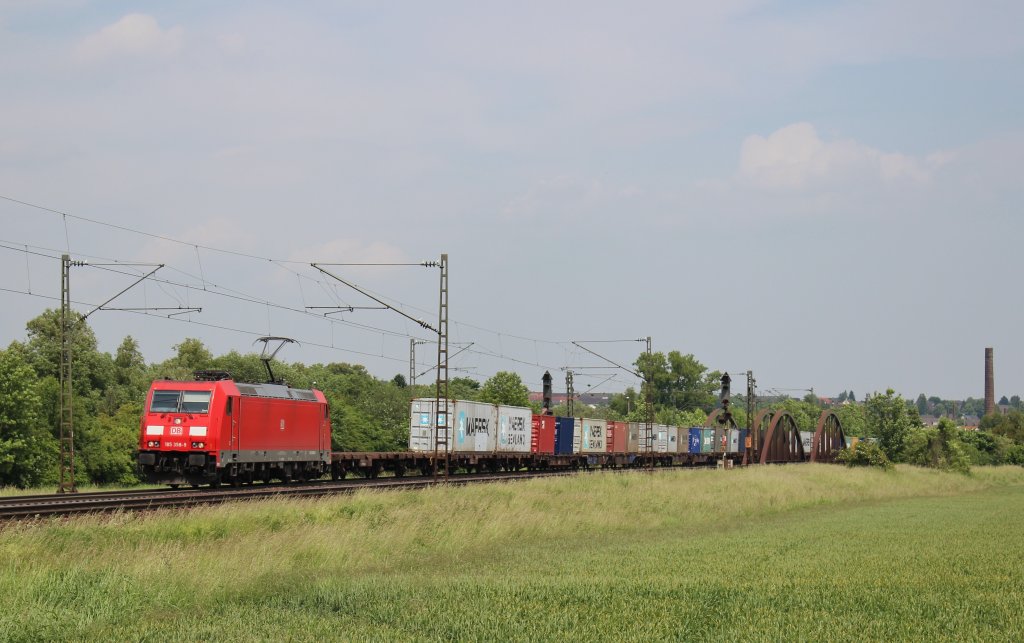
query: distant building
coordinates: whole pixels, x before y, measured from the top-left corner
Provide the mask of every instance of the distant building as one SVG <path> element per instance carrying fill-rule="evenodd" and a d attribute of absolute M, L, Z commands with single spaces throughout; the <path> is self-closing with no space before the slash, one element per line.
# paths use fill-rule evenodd
<path fill-rule="evenodd" d="M 965 416 L 960 418 L 959 425 L 968 430 L 977 430 L 980 424 L 980 418 L 973 415 Z"/>
<path fill-rule="evenodd" d="M 576 402 L 593 407 L 606 406 L 610 403 L 613 394 L 605 393 L 583 392 L 577 392 L 575 395 Z M 565 404 L 568 396 L 564 393 L 552 393 L 552 405 Z M 543 402 L 543 392 L 529 392 L 529 402 Z"/>

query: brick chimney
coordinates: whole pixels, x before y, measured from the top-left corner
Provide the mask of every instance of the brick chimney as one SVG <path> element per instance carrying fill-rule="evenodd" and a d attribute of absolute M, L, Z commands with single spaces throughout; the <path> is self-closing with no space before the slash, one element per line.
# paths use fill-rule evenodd
<path fill-rule="evenodd" d="M 985 348 L 985 392 L 984 413 L 987 415 L 995 412 L 994 372 L 993 359 L 993 347 Z"/>

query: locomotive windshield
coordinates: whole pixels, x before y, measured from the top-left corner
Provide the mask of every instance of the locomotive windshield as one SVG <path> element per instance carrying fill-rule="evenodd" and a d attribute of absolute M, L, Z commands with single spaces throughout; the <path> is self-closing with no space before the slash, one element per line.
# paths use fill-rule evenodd
<path fill-rule="evenodd" d="M 209 391 L 154 390 L 150 412 L 157 413 L 183 413 L 204 414 L 208 413 L 211 395 Z"/>

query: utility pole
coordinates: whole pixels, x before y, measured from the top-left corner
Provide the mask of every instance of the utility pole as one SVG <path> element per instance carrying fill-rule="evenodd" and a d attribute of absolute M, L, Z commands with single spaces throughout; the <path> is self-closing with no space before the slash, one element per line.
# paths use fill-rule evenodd
<path fill-rule="evenodd" d="M 83 261 L 71 261 L 69 254 L 62 254 L 60 327 L 61 333 L 60 372 L 60 433 L 59 442 L 60 454 L 59 461 L 60 471 L 58 493 L 77 493 L 75 481 L 74 460 L 73 384 L 72 377 L 72 347 L 74 324 L 70 298 L 70 267 L 84 265 Z"/>
<path fill-rule="evenodd" d="M 574 399 L 573 376 L 573 370 L 566 370 L 566 384 L 567 396 L 566 400 L 567 408 L 567 413 L 569 417 L 574 417 Z"/>
<path fill-rule="evenodd" d="M 448 318 L 448 254 L 440 255 L 440 261 L 426 261 L 414 264 L 405 263 L 369 264 L 394 266 L 415 265 L 440 268 L 439 309 L 439 320 L 436 328 L 422 319 L 417 319 L 363 289 L 325 269 L 324 265 L 368 265 L 366 264 L 326 264 L 310 263 L 311 266 L 379 304 L 383 307 L 419 324 L 423 328 L 435 332 L 438 337 L 438 354 L 435 405 L 433 475 L 436 482 L 438 472 L 437 464 L 443 444 L 446 464 L 444 474 L 447 482 L 451 461 L 449 443 L 449 434 L 450 421 L 447 402 L 448 394 Z M 442 399 L 445 403 L 444 413 L 441 409 Z M 442 428 L 445 432 L 442 438 Z"/>
<path fill-rule="evenodd" d="M 649 453 L 648 466 L 653 469 L 655 460 L 653 436 L 654 418 L 653 382 L 644 377 L 644 382 L 646 390 L 645 401 L 646 406 L 645 421 L 645 439 Z M 646 339 L 646 352 L 649 357 L 652 353 L 652 339 L 649 335 Z"/>
<path fill-rule="evenodd" d="M 415 356 L 416 351 L 415 346 L 419 344 L 424 344 L 429 342 L 422 340 L 418 340 L 414 338 L 410 338 L 410 352 L 409 375 L 409 385 L 414 387 L 417 378 Z"/>
<path fill-rule="evenodd" d="M 95 266 L 116 266 L 120 267 L 139 266 L 155 267 L 130 285 L 84 315 L 77 319 L 71 308 L 70 285 L 70 268 L 91 265 L 84 261 L 73 261 L 68 254 L 63 254 L 61 276 L 61 301 L 60 322 L 61 342 L 59 378 L 60 392 L 59 401 L 60 405 L 59 420 L 60 427 L 59 448 L 59 480 L 58 493 L 77 493 L 74 462 L 75 458 L 74 439 L 72 362 L 73 358 L 73 342 L 77 324 L 99 310 L 143 311 L 152 310 L 184 310 L 202 312 L 197 308 L 176 307 L 170 308 L 103 308 L 109 303 L 160 269 L 164 264 L 119 263 L 111 264 L 91 264 Z"/>
<path fill-rule="evenodd" d="M 637 371 L 622 365 L 584 346 L 578 341 L 572 341 L 572 344 L 620 369 L 626 371 L 643 380 L 646 391 L 645 402 L 646 406 L 645 431 L 649 458 L 647 464 L 653 468 L 655 459 L 654 452 L 653 430 L 654 418 L 653 389 L 653 382 L 649 381 L 644 375 Z M 652 338 L 648 337 L 634 340 L 605 340 L 611 342 L 646 342 L 646 351 L 649 356 L 652 350 Z M 641 444 L 640 453 L 644 450 Z"/>
<path fill-rule="evenodd" d="M 410 338 L 409 373 L 408 382 L 411 387 L 415 384 L 415 345 L 416 341 L 414 338 Z"/>
<path fill-rule="evenodd" d="M 444 479 L 448 481 L 451 467 L 450 434 L 451 421 L 449 417 L 448 398 L 448 254 L 442 254 L 439 265 L 440 271 L 438 340 L 436 392 L 435 399 L 436 419 L 433 467 L 433 474 L 435 481 L 437 477 L 437 463 L 440 447 L 444 445 L 445 457 Z M 445 405 L 443 414 L 440 410 L 442 401 Z M 445 433 L 442 439 L 442 427 Z"/>
<path fill-rule="evenodd" d="M 751 370 L 747 370 L 747 380 L 747 436 L 748 444 L 744 447 L 748 452 L 757 443 L 757 439 L 754 435 L 753 422 L 756 411 L 756 381 Z"/>

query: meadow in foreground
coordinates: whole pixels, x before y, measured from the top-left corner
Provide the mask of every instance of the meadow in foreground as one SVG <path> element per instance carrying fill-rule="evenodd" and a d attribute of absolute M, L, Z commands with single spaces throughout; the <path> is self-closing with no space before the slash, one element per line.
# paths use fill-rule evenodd
<path fill-rule="evenodd" d="M 888 473 L 822 465 L 800 465 L 725 471 L 681 471 L 596 475 L 506 484 L 392 493 L 366 493 L 323 500 L 258 502 L 174 512 L 11 524 L 0 532 L 0 640 L 71 639 L 227 640 L 406 639 L 490 640 L 583 639 L 1012 639 L 1024 636 L 1024 468 L 978 468 L 971 477 L 906 467 Z"/>

